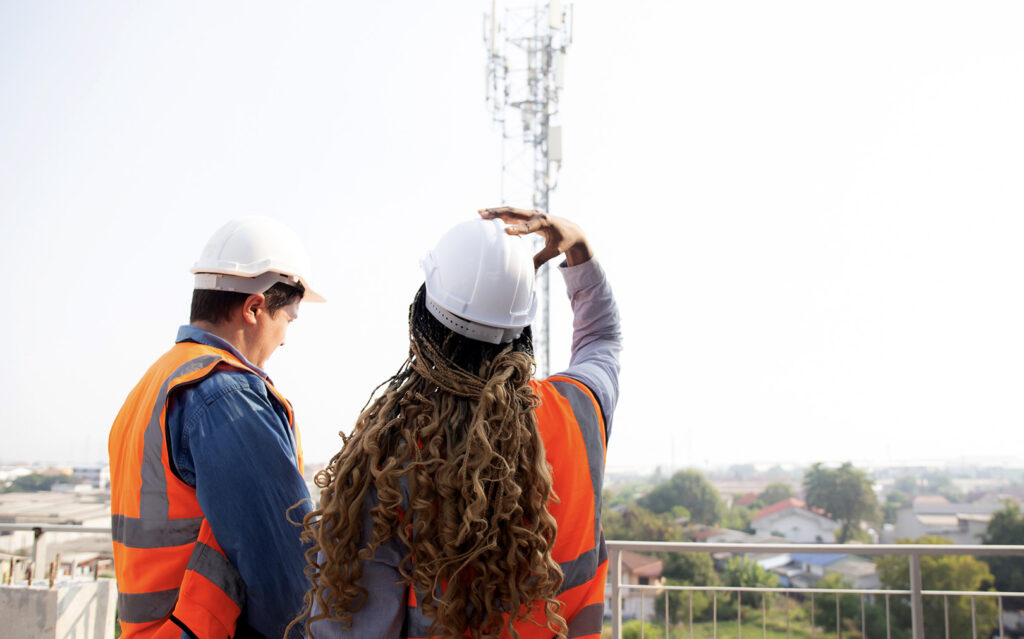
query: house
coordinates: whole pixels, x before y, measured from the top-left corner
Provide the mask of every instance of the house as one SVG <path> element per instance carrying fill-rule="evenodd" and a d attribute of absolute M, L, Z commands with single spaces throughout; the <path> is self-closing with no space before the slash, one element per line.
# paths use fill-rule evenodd
<path fill-rule="evenodd" d="M 716 527 L 702 527 L 693 531 L 689 536 L 693 541 L 714 544 L 779 544 L 792 543 L 783 538 L 772 536 L 763 537 L 736 530 Z M 721 571 L 734 556 L 742 556 L 754 561 L 767 570 L 771 570 L 790 562 L 789 553 L 750 553 L 721 551 L 711 553 L 715 569 Z"/>
<path fill-rule="evenodd" d="M 793 498 L 789 498 L 766 507 L 758 512 L 749 524 L 757 536 L 773 536 L 782 537 L 789 541 L 799 543 L 830 543 L 834 541 L 836 531 L 840 528 L 840 524 L 818 512 L 810 510 L 803 501 Z"/>
<path fill-rule="evenodd" d="M 950 539 L 954 544 L 979 544 L 994 513 L 1003 508 L 1003 504 L 991 503 L 952 503 L 946 498 L 935 494 L 915 497 L 910 507 L 900 509 L 897 514 L 897 522 L 891 530 L 883 530 L 881 543 L 893 543 L 902 538 L 916 539 L 926 535 L 938 536 Z"/>
<path fill-rule="evenodd" d="M 662 576 L 663 560 L 626 550 L 622 550 L 621 554 L 622 576 L 622 583 L 630 585 L 660 585 L 664 583 Z M 639 619 L 652 620 L 656 617 L 654 605 L 655 596 L 663 591 L 654 592 L 647 590 L 623 589 L 622 594 L 622 613 L 624 619 Z M 611 579 L 606 582 L 605 591 L 605 608 L 606 614 L 610 614 L 611 608 Z"/>
<path fill-rule="evenodd" d="M 780 576 L 780 585 L 801 588 L 813 587 L 827 575 L 838 574 L 851 587 L 861 589 L 876 589 L 882 587 L 874 562 L 857 556 L 840 553 L 821 554 L 793 553 L 791 557 L 791 563 L 773 571 Z"/>
<path fill-rule="evenodd" d="M 758 493 L 749 492 L 739 496 L 734 499 L 733 504 L 737 506 L 749 506 L 757 502 L 758 498 Z"/>

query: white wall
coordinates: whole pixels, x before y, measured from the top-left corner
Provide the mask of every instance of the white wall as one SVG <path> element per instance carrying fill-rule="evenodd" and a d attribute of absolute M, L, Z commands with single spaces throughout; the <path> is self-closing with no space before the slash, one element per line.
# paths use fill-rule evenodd
<path fill-rule="evenodd" d="M 803 514 L 799 511 L 790 510 L 765 517 L 751 524 L 757 535 L 763 535 L 780 534 L 788 540 L 803 543 L 834 542 L 834 530 L 838 528 L 837 524 L 833 526 L 822 526 L 820 518 Z"/>

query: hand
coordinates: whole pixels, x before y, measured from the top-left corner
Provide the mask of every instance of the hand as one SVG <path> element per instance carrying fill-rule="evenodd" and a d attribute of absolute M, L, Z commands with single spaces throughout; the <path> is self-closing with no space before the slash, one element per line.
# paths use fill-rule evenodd
<path fill-rule="evenodd" d="M 572 267 L 586 262 L 593 257 L 593 253 L 581 228 L 571 221 L 534 210 L 525 210 L 505 206 L 493 208 L 482 209 L 477 212 L 485 219 L 500 219 L 510 225 L 504 230 L 510 235 L 524 235 L 537 232 L 545 238 L 545 247 L 534 256 L 534 264 L 537 269 L 552 258 L 560 254 L 565 254 L 567 264 Z"/>

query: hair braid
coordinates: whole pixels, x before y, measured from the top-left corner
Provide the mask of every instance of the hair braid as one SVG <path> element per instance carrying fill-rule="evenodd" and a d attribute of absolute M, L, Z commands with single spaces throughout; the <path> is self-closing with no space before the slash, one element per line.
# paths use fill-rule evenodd
<path fill-rule="evenodd" d="M 361 559 L 370 559 L 382 544 L 397 538 L 410 553 L 399 567 L 404 584 L 415 589 L 421 610 L 432 622 L 429 636 L 491 638 L 506 633 L 518 638 L 513 622 L 543 615 L 543 622 L 557 637 L 566 637 L 567 629 L 557 597 L 563 574 L 550 553 L 558 526 L 546 506 L 555 495 L 535 412 L 538 400 L 529 384 L 534 366 L 529 328 L 512 344 L 492 345 L 466 339 L 449 331 L 426 311 L 422 286 L 410 308 L 410 355 L 398 372 L 375 390 L 341 449 L 314 479 L 322 490 L 320 506 L 305 517 L 303 539 L 310 542 L 306 572 L 312 583 L 303 614 L 291 624 L 304 622 L 308 634 L 312 620 L 331 619 L 350 626 L 354 612 L 364 605 L 368 592 L 357 584 L 362 575 Z M 363 539 L 363 520 L 367 515 L 373 527 L 369 538 Z M 316 601 L 318 614 L 311 614 Z"/>

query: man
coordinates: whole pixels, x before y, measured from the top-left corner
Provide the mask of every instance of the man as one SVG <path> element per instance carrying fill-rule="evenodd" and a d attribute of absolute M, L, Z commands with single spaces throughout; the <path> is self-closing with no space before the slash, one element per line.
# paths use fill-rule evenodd
<path fill-rule="evenodd" d="M 611 288 L 580 227 L 566 219 L 504 207 L 480 211 L 485 220 L 468 221 L 449 230 L 424 260 L 425 280 L 409 311 L 410 357 L 362 412 L 341 450 L 317 477 L 322 490 L 319 508 L 306 517 L 312 587 L 303 622 L 315 639 L 465 637 L 575 638 L 600 639 L 608 562 L 600 520 L 605 451 L 618 394 L 620 335 L 618 312 Z M 561 253 L 566 259 L 560 267 L 575 316 L 572 354 L 567 371 L 544 380 L 531 379 L 534 366 L 530 325 L 536 312 L 535 269 Z M 521 234 L 542 234 L 546 246 L 534 257 Z"/>
<path fill-rule="evenodd" d="M 213 235 L 192 271 L 195 275 L 190 324 L 179 329 L 175 345 L 153 364 L 129 395 L 111 428 L 109 442 L 114 560 L 119 592 L 118 609 L 123 638 L 177 638 L 280 637 L 300 607 L 307 584 L 302 571 L 305 560 L 297 529 L 287 518 L 301 519 L 309 509 L 308 501 L 288 514 L 290 507 L 309 498 L 302 474 L 301 448 L 290 403 L 279 394 L 262 368 L 284 339 L 289 322 L 297 318 L 300 301 L 324 302 L 310 286 L 308 260 L 300 240 L 287 227 L 269 218 L 241 218 L 228 223 Z"/>

